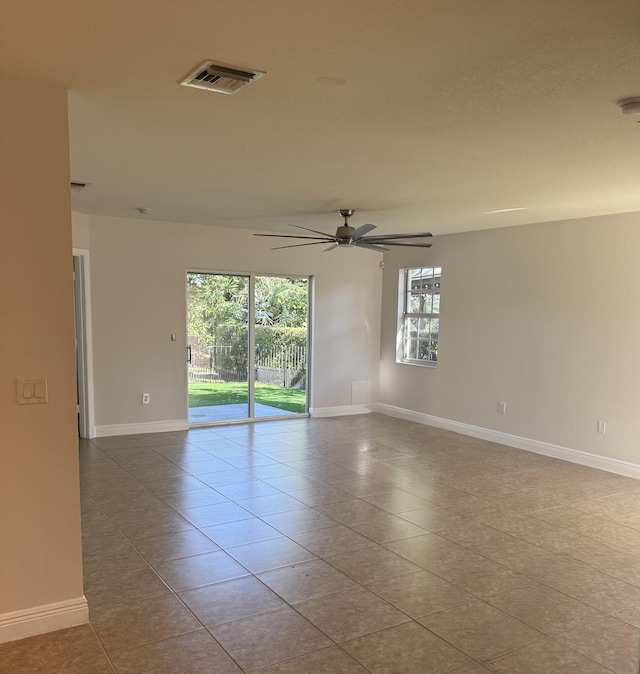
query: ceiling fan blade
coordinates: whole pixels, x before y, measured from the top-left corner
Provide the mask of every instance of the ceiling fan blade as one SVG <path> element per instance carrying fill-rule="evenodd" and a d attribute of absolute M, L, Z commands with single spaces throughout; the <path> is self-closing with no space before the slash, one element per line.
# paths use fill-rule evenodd
<path fill-rule="evenodd" d="M 268 234 L 264 234 L 254 233 L 254 236 L 272 237 L 283 238 L 307 239 L 324 240 L 330 241 L 332 238 L 328 236 L 325 240 L 320 237 L 313 237 L 301 235 L 284 235 Z"/>
<path fill-rule="evenodd" d="M 323 252 L 328 252 L 338 247 L 338 245 L 337 243 L 333 243 L 333 244 L 324 250 Z"/>
<path fill-rule="evenodd" d="M 319 234 L 329 237 L 333 236 L 332 235 L 327 233 L 301 226 L 292 224 L 291 227 L 294 227 Z"/>
<path fill-rule="evenodd" d="M 356 229 L 351 233 L 351 237 L 355 240 L 360 238 L 369 232 L 376 228 L 376 226 L 371 224 L 364 224 Z"/>
<path fill-rule="evenodd" d="M 411 247 L 430 248 L 434 244 L 428 243 L 409 243 L 390 241 L 385 241 L 381 242 L 386 246 L 398 246 Z M 372 242 L 376 244 L 379 242 Z M 360 245 L 362 244 L 357 244 Z"/>
<path fill-rule="evenodd" d="M 271 249 L 272 250 L 288 248 L 305 246 L 318 245 L 322 245 L 326 244 L 326 240 L 321 240 L 310 243 L 296 244 L 295 244 L 283 246 L 278 246 Z"/>
<path fill-rule="evenodd" d="M 383 246 L 374 245 L 369 243 L 364 243 L 356 242 L 355 245 L 359 248 L 363 248 L 368 250 L 372 250 L 378 252 L 384 252 L 390 250 Z"/>
<path fill-rule="evenodd" d="M 432 237 L 432 234 L 429 232 L 419 232 L 415 233 L 392 234 L 384 235 L 374 235 L 365 239 L 370 241 L 377 240 L 381 241 L 393 239 L 408 239 L 419 238 Z"/>

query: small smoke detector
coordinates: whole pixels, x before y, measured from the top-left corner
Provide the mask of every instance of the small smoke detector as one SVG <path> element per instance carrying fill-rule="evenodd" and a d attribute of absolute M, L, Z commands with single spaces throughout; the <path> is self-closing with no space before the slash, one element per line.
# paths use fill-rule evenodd
<path fill-rule="evenodd" d="M 618 101 L 618 105 L 621 110 L 623 114 L 640 114 L 640 97 L 631 97 Z"/>
<path fill-rule="evenodd" d="M 208 60 L 204 62 L 184 79 L 180 83 L 181 85 L 231 95 L 260 78 L 267 73 Z"/>

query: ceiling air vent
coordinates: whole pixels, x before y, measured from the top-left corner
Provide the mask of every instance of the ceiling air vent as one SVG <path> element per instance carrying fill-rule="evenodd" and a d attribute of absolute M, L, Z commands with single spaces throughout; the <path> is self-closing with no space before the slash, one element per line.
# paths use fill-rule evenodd
<path fill-rule="evenodd" d="M 227 94 L 233 94 L 263 76 L 264 72 L 257 71 L 212 61 L 206 61 L 194 71 L 181 81 L 180 85 Z"/>

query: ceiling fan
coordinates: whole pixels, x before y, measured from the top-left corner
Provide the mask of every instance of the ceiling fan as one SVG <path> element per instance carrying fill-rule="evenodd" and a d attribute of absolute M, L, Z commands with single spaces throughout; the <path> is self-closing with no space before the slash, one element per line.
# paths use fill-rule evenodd
<path fill-rule="evenodd" d="M 379 252 L 389 251 L 388 246 L 396 246 L 430 248 L 433 243 L 422 243 L 397 240 L 433 237 L 431 233 L 427 232 L 364 236 L 377 227 L 372 224 L 365 224 L 357 228 L 350 226 L 347 221 L 356 212 L 352 209 L 341 209 L 337 212 L 344 218 L 344 224 L 337 228 L 335 235 L 331 235 L 317 230 L 297 225 L 290 226 L 322 235 L 322 237 L 298 235 L 257 234 L 255 236 L 302 239 L 313 239 L 313 242 L 278 246 L 271 250 L 314 245 L 331 244 L 324 252 L 340 247 L 353 246 Z"/>

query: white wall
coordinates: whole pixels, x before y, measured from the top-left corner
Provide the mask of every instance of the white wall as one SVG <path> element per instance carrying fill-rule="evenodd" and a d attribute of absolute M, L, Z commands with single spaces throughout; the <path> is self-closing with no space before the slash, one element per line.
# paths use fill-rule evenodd
<path fill-rule="evenodd" d="M 89 225 L 90 217 L 86 214 L 74 212 L 72 215 L 72 232 L 73 246 L 74 248 L 87 250 L 90 248 L 89 239 Z"/>
<path fill-rule="evenodd" d="M 0 634 L 0 642 L 87 621 L 87 611 L 82 588 L 82 572 L 74 348 L 67 114 L 67 92 L 52 86 L 0 80 L 0 317 Z M 49 402 L 41 405 L 16 405 L 16 378 L 47 377 Z"/>
<path fill-rule="evenodd" d="M 623 461 L 640 463 L 640 220 L 637 213 L 490 230 L 437 237 L 432 248 L 422 252 L 392 252 L 385 255 L 383 293 L 380 380 L 380 402 L 413 411 Z M 400 267 L 439 265 L 443 266 L 439 358 L 437 370 L 395 363 L 398 276 Z M 507 402 L 507 415 L 497 415 L 497 401 Z M 597 420 L 607 421 L 606 435 L 597 434 Z"/>
<path fill-rule="evenodd" d="M 270 251 L 276 240 L 254 237 L 249 231 L 155 221 L 95 216 L 82 216 L 88 219 L 88 235 L 78 226 L 78 235 L 90 243 L 96 421 L 100 433 L 109 426 L 187 420 L 187 399 L 185 359 L 186 335 L 185 275 L 187 270 L 311 275 L 315 276 L 315 330 L 312 405 L 314 409 L 351 406 L 351 382 L 371 381 L 375 395 L 379 357 L 381 272 L 378 255 L 363 250 L 338 250 L 324 254 L 322 246 L 278 251 Z M 151 393 L 151 405 L 141 405 L 141 392 Z M 170 342 L 171 332 L 177 333 L 177 342 Z"/>

